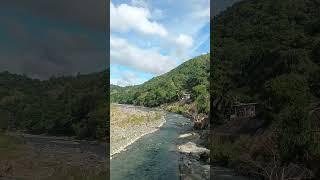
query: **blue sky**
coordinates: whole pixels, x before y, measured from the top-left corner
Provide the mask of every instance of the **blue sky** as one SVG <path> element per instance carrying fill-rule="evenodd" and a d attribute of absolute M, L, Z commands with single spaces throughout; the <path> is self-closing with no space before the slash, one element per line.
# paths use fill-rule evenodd
<path fill-rule="evenodd" d="M 111 76 L 110 80 L 111 84 L 123 86 L 140 84 L 154 77 L 165 73 L 176 67 L 180 64 L 193 57 L 209 52 L 210 38 L 210 0 L 111 0 L 110 9 L 110 23 L 111 27 L 110 38 L 110 60 Z"/>

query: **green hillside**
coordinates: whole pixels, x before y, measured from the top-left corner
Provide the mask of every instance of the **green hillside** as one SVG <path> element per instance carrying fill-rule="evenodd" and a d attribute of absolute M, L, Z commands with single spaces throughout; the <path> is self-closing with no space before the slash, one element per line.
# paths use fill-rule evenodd
<path fill-rule="evenodd" d="M 318 139 L 320 133 L 313 133 L 319 129 L 319 119 L 314 116 L 313 112 L 319 107 L 320 87 L 320 2 L 315 0 L 244 0 L 229 8 L 212 20 L 212 42 L 214 62 L 212 66 L 211 88 L 213 112 L 212 112 L 215 128 L 220 130 L 224 127 L 229 127 L 237 123 L 229 122 L 228 115 L 232 106 L 237 102 L 249 103 L 254 102 L 259 103 L 258 115 L 255 124 L 264 124 L 248 132 L 242 131 L 238 138 L 228 141 L 221 142 L 217 141 L 212 145 L 212 159 L 222 162 L 239 169 L 242 173 L 248 173 L 255 176 L 274 179 L 283 172 L 287 173 L 291 169 L 300 175 L 305 171 L 304 178 L 311 171 L 313 175 L 319 177 L 319 165 L 320 149 Z M 286 178 L 298 177 L 293 173 L 285 177 Z M 272 177 L 267 176 L 273 171 Z"/>
<path fill-rule="evenodd" d="M 80 138 L 99 139 L 103 139 L 106 137 L 107 113 L 107 103 L 106 99 L 107 83 L 108 76 L 106 72 L 98 73 L 94 73 L 86 75 L 79 75 L 75 77 L 61 77 L 43 81 L 28 78 L 27 76 L 12 74 L 3 71 L 0 75 L 0 128 L 6 130 L 23 130 L 32 133 L 38 134 L 67 135 L 76 136 Z"/>
<path fill-rule="evenodd" d="M 183 95 L 183 93 L 187 93 L 191 95 L 191 100 L 196 102 L 198 111 L 207 113 L 209 110 L 209 98 L 208 89 L 209 85 L 208 81 L 209 75 L 209 54 L 205 54 L 194 58 L 182 64 L 176 68 L 167 73 L 154 78 L 146 82 L 141 85 L 125 87 L 111 86 L 111 98 L 112 102 L 116 102 L 126 104 L 131 104 L 145 106 L 150 107 L 154 107 L 162 105 L 168 103 L 172 103 L 180 100 Z"/>

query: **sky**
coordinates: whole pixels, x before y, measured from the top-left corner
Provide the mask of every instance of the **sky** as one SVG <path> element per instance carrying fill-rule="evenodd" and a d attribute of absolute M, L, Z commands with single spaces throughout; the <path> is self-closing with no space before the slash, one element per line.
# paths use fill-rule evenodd
<path fill-rule="evenodd" d="M 209 52 L 210 47 L 210 0 L 115 0 L 110 0 L 110 7 L 110 83 L 115 85 L 124 86 L 135 85 L 140 84 L 156 76 L 166 73 L 184 62 L 192 58 Z"/>
<path fill-rule="evenodd" d="M 1 0 L 0 13 L 0 72 L 4 71 L 8 71 L 12 73 L 25 74 L 32 78 L 43 79 L 47 79 L 53 76 L 72 75 L 79 73 L 84 74 L 106 70 L 108 65 L 106 52 L 109 47 L 108 38 L 106 34 L 107 24 L 106 11 L 107 1 L 103 0 L 57 0 L 51 1 L 27 0 Z"/>
<path fill-rule="evenodd" d="M 138 84 L 169 71 L 190 58 L 209 52 L 209 24 L 210 0 L 111 0 L 110 4 L 105 0 L 54 0 L 50 1 L 28 0 L 1 0 L 0 13 L 0 72 L 7 71 L 12 73 L 25 74 L 33 78 L 47 79 L 53 76 L 84 74 L 102 71 L 108 67 L 111 60 L 111 83 L 123 86 Z M 213 10 L 220 10 L 238 0 L 216 0 Z M 110 20 L 110 36 L 107 35 L 108 20 Z M 106 15 L 110 9 L 110 19 Z M 110 47 L 110 60 L 108 57 Z"/>

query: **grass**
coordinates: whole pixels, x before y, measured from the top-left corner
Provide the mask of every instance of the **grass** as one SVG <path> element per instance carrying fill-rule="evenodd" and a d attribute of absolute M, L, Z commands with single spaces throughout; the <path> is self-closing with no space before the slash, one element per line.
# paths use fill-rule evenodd
<path fill-rule="evenodd" d="M 188 112 L 192 105 L 190 104 L 189 104 L 174 103 L 170 104 L 163 106 L 163 108 L 167 111 L 179 114 L 188 114 Z"/>
<path fill-rule="evenodd" d="M 156 121 L 163 117 L 164 116 L 164 112 L 151 111 L 151 112 L 135 110 L 132 111 L 128 110 L 124 110 L 119 107 L 115 105 L 111 105 L 111 111 L 110 109 L 111 115 L 111 126 L 116 127 L 114 126 L 123 128 L 130 127 L 133 125 L 141 125 L 152 122 L 152 121 Z"/>
<path fill-rule="evenodd" d="M 133 116 L 129 118 L 128 123 L 130 124 L 139 125 L 146 121 L 150 120 L 149 119 L 142 116 L 137 115 L 133 115 Z"/>

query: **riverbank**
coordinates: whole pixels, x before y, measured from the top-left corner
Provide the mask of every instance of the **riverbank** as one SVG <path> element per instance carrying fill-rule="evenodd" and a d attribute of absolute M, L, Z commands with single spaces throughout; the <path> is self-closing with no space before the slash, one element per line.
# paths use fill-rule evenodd
<path fill-rule="evenodd" d="M 117 155 L 110 161 L 111 179 L 116 180 L 125 180 L 138 179 L 142 180 L 159 179 L 173 179 L 171 180 L 179 179 L 179 154 L 177 151 L 177 141 L 180 133 L 187 129 L 192 128 L 192 124 L 190 120 L 180 115 L 173 113 L 166 113 L 165 118 L 165 122 L 161 128 L 156 132 L 148 134 L 141 138 L 131 145 L 127 147 L 126 151 L 124 151 Z"/>
<path fill-rule="evenodd" d="M 154 132 L 158 130 L 165 122 L 165 112 L 160 110 L 153 110 L 148 108 L 125 105 L 112 104 L 111 109 L 110 130 L 111 128 L 110 137 L 110 159 L 112 159 L 114 155 L 126 150 L 126 147 L 130 145 L 142 137 L 146 135 Z"/>
<path fill-rule="evenodd" d="M 176 103 L 166 104 L 162 105 L 161 108 L 167 111 L 179 114 L 189 119 L 193 124 L 191 128 L 187 129 L 179 135 L 177 146 L 177 151 L 179 154 L 179 169 L 180 179 L 185 180 L 190 179 L 205 180 L 210 179 L 210 158 L 209 160 L 210 151 L 211 150 L 207 149 L 208 143 L 208 136 L 209 132 L 208 128 L 205 123 L 209 123 L 204 121 L 205 117 L 198 122 L 198 119 L 194 119 L 195 117 L 199 117 L 194 108 L 195 105 L 193 103 L 181 102 L 174 102 Z M 200 121 L 200 126 L 198 125 Z"/>
<path fill-rule="evenodd" d="M 103 145 L 84 141 L 78 142 L 66 139 L 52 137 L 33 135 L 28 135 L 22 136 L 12 133 L 7 134 L 2 132 L 0 135 L 0 177 L 16 179 L 52 179 L 56 178 L 65 179 L 105 179 L 108 175 L 106 164 L 107 159 L 105 155 L 107 148 L 107 144 Z"/>
<path fill-rule="evenodd" d="M 202 136 L 201 138 L 203 132 L 198 130 L 189 129 L 179 135 L 177 146 L 177 150 L 179 153 L 179 167 L 180 179 L 183 180 L 193 179 L 198 180 L 210 180 L 210 167 L 209 160 L 210 150 L 204 147 L 203 143 L 205 140 Z"/>
<path fill-rule="evenodd" d="M 178 133 L 175 140 L 175 152 L 178 156 L 176 165 L 180 180 L 181 179 L 197 179 L 201 180 L 210 178 L 209 150 L 205 146 L 207 139 L 204 134 L 208 134 L 208 130 L 194 130 L 193 126 L 194 124 L 192 118 L 186 113 L 182 113 L 180 112 L 182 119 L 188 119 L 189 123 L 183 122 L 184 121 L 178 122 L 180 121 L 175 122 L 176 126 L 178 126 L 180 130 L 175 133 Z M 138 114 L 144 113 L 146 112 L 140 109 L 146 108 L 144 107 L 127 106 L 121 105 L 115 106 L 123 109 L 116 111 L 118 113 L 110 112 L 116 115 L 123 114 L 124 112 L 128 115 L 121 117 L 125 119 L 131 116 L 134 116 Z M 140 134 L 140 135 L 135 138 L 129 138 L 126 142 L 123 147 L 119 146 L 118 152 L 113 149 L 112 155 L 121 152 L 126 147 L 142 137 L 146 134 L 152 133 L 159 128 L 155 128 Z M 137 128 L 131 128 L 124 132 L 127 134 L 135 130 L 131 130 Z M 111 140 L 112 138 L 114 129 L 111 124 Z M 174 119 L 179 119 L 180 115 L 176 115 Z M 141 126 L 136 129 L 145 129 Z M 111 142 L 111 147 L 114 146 L 114 142 Z M 161 127 L 164 123 L 164 120 L 160 125 Z M 150 112 L 151 109 L 147 108 Z M 157 120 L 152 123 L 158 122 Z M 114 137 L 112 141 L 115 141 Z M 121 138 L 118 136 L 119 140 Z"/>

